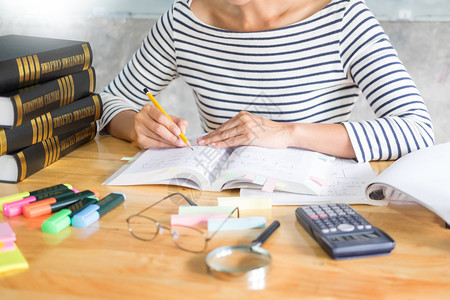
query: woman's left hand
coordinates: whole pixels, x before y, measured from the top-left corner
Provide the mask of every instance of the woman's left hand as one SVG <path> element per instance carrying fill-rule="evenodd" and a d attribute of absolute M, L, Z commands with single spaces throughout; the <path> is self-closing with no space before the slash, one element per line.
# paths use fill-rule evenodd
<path fill-rule="evenodd" d="M 207 145 L 211 147 L 220 148 L 245 145 L 250 145 L 271 148 L 285 148 L 289 146 L 291 141 L 291 129 L 293 124 L 287 123 L 278 123 L 255 115 L 245 111 L 242 111 L 220 126 L 214 131 L 202 137 L 197 139 L 198 145 Z"/>

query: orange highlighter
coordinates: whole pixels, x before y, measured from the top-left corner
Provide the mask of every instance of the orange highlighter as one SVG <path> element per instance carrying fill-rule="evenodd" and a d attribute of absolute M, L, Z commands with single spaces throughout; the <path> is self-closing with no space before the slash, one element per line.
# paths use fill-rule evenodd
<path fill-rule="evenodd" d="M 23 215 L 27 218 L 34 218 L 39 216 L 46 215 L 56 212 L 78 201 L 85 198 L 97 198 L 98 200 L 99 195 L 98 191 L 86 190 L 72 195 L 68 195 L 64 197 L 60 197 L 58 200 L 54 198 L 50 198 L 29 204 L 23 207 Z"/>

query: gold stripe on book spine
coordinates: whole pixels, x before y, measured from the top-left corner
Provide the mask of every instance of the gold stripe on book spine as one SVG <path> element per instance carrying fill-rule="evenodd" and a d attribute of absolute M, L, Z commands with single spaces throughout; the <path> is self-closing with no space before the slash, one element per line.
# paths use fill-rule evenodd
<path fill-rule="evenodd" d="M 44 167 L 48 166 L 49 158 L 49 152 L 48 143 L 47 145 L 48 140 L 44 140 L 42 143 L 44 150 L 45 157 L 44 160 Z"/>
<path fill-rule="evenodd" d="M 74 83 L 73 78 L 72 74 L 71 76 L 70 74 L 68 77 L 71 94 L 70 92 L 70 99 L 68 103 L 70 103 L 74 101 L 75 91 Z"/>
<path fill-rule="evenodd" d="M 100 105 L 100 101 L 97 95 L 93 95 L 93 99 L 95 104 L 96 110 L 95 116 L 95 120 L 98 120 L 100 117 L 101 112 Z"/>
<path fill-rule="evenodd" d="M 93 93 L 94 91 L 94 78 L 93 69 L 91 68 L 89 68 L 88 71 L 90 84 L 89 89 L 90 93 Z"/>
<path fill-rule="evenodd" d="M 2 155 L 6 153 L 7 147 L 7 143 L 6 134 L 4 129 L 0 129 L 0 155 Z"/>
<path fill-rule="evenodd" d="M 55 162 L 56 152 L 56 145 L 54 139 L 55 138 L 50 138 L 52 139 L 49 139 L 51 146 L 51 155 L 49 159 L 49 164 L 53 164 L 51 163 Z"/>
<path fill-rule="evenodd" d="M 63 94 L 64 90 L 62 80 L 60 77 L 57 81 L 58 85 L 59 85 L 60 101 L 60 107 L 64 106 L 65 105 L 64 103 L 64 99 Z"/>
<path fill-rule="evenodd" d="M 91 135 L 90 140 L 91 140 L 95 137 L 96 133 L 96 126 L 95 122 L 91 122 Z"/>
<path fill-rule="evenodd" d="M 63 87 L 63 94 L 60 96 L 62 96 L 64 100 L 63 102 L 65 106 L 67 104 L 68 94 L 68 87 L 66 79 L 66 77 L 62 77 L 61 79 Z"/>
<path fill-rule="evenodd" d="M 60 153 L 61 149 L 59 140 L 58 136 L 55 137 L 56 149 L 56 156 L 54 161 L 57 161 L 60 157 Z"/>
<path fill-rule="evenodd" d="M 90 64 L 90 60 L 91 60 L 89 48 L 87 44 L 82 44 L 82 46 L 84 53 L 84 60 L 85 58 L 83 70 L 85 70 L 89 68 Z"/>
<path fill-rule="evenodd" d="M 36 83 L 39 82 L 40 76 L 40 70 L 41 72 L 39 60 L 37 55 L 33 55 L 33 57 L 35 65 L 36 71 L 36 75 L 35 77 Z"/>
<path fill-rule="evenodd" d="M 49 137 L 53 136 L 53 120 L 51 115 L 49 111 L 46 115 L 48 123 L 48 135 Z"/>
<path fill-rule="evenodd" d="M 24 68 L 24 85 L 27 86 L 29 85 L 30 71 L 27 59 L 26 57 L 22 57 L 22 61 Z"/>
<path fill-rule="evenodd" d="M 48 150 L 48 154 L 47 163 L 45 164 L 45 168 L 46 167 L 51 164 L 51 160 L 53 155 L 53 152 L 51 144 L 51 140 L 49 139 L 44 141 L 43 140 L 43 144 L 45 142 L 47 146 Z"/>
<path fill-rule="evenodd" d="M 30 84 L 34 84 L 35 82 L 35 68 L 32 56 L 28 56 L 27 59 L 28 59 L 28 63 L 30 68 Z"/>
<path fill-rule="evenodd" d="M 37 129 L 37 133 L 36 142 L 41 142 L 43 140 L 42 137 L 42 119 L 43 118 L 40 117 L 36 118 Z"/>
<path fill-rule="evenodd" d="M 14 97 L 15 107 L 16 105 L 17 116 L 15 124 L 15 126 L 18 126 L 22 124 L 23 118 L 23 105 L 21 100 L 20 95 L 15 95 Z"/>
<path fill-rule="evenodd" d="M 21 59 L 22 58 L 17 58 L 16 60 L 18 68 L 19 76 L 19 87 L 22 87 L 24 82 L 24 72 L 23 65 Z"/>
<path fill-rule="evenodd" d="M 46 115 L 42 115 L 42 125 L 43 127 L 42 140 L 46 140 L 49 136 L 48 135 L 48 121 Z"/>
<path fill-rule="evenodd" d="M 25 179 L 27 171 L 27 165 L 26 160 L 22 151 L 17 154 L 17 155 L 19 159 L 21 167 L 21 169 L 20 167 L 21 172 L 20 176 L 19 181 L 23 181 L 21 180 Z"/>
<path fill-rule="evenodd" d="M 66 101 L 65 99 L 66 106 L 69 102 L 70 104 L 71 93 L 71 89 L 69 80 L 68 76 L 65 76 L 63 80 L 64 80 L 66 88 L 66 95 L 65 93 Z"/>
<path fill-rule="evenodd" d="M 32 132 L 33 130 L 32 144 L 38 143 L 37 142 L 37 132 L 36 119 L 32 119 L 34 120 L 31 120 Z"/>

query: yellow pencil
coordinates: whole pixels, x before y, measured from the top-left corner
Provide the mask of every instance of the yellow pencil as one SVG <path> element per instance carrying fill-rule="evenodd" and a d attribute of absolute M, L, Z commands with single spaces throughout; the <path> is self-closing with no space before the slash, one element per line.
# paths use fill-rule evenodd
<path fill-rule="evenodd" d="M 173 121 L 170 117 L 164 110 L 161 106 L 149 91 L 147 88 L 144 88 L 144 92 L 149 98 L 155 106 L 173 122 Z M 180 133 L 179 137 L 189 146 L 192 151 L 193 149 L 189 141 L 181 131 L 180 129 Z"/>

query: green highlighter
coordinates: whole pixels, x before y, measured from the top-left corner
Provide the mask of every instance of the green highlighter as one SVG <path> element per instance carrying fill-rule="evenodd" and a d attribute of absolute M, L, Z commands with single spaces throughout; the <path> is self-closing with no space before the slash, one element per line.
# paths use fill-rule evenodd
<path fill-rule="evenodd" d="M 70 225 L 72 216 L 82 210 L 86 207 L 97 202 L 99 198 L 93 197 L 88 197 L 82 199 L 79 201 L 66 208 L 61 210 L 51 217 L 43 222 L 41 227 L 44 232 L 49 233 L 55 234 L 59 232 Z"/>

